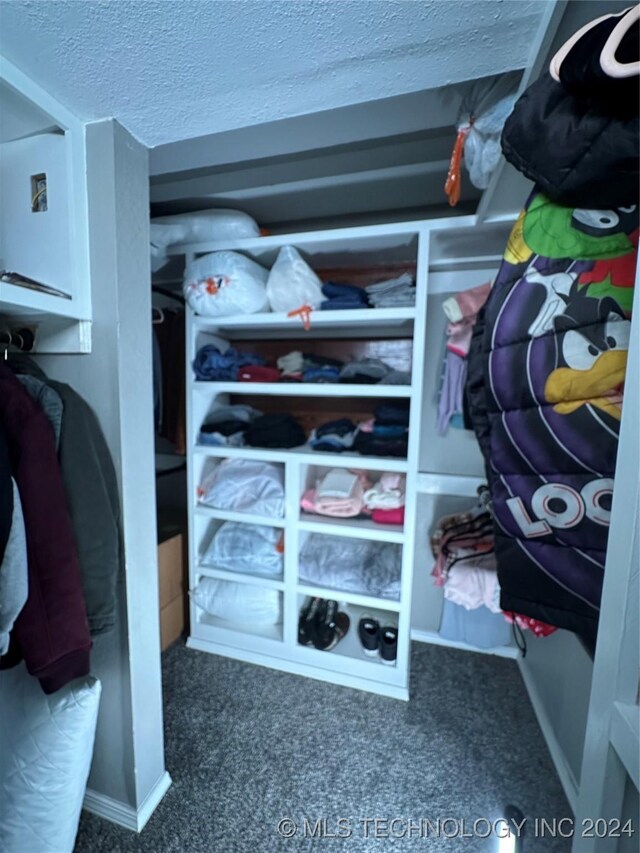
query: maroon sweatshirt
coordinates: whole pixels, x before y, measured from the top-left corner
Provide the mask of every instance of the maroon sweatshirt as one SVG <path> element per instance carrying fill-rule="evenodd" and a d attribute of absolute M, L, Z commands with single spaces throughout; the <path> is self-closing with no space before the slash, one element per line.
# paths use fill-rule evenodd
<path fill-rule="evenodd" d="M 53 430 L 46 416 L 10 370 L 0 363 L 0 418 L 6 434 L 13 476 L 18 486 L 24 517 L 27 545 L 29 597 L 12 630 L 9 653 L 2 659 L 2 666 L 11 666 L 23 658 L 30 673 L 39 679 L 45 693 L 53 693 L 75 678 L 89 674 L 91 642 L 76 547 L 62 483 Z"/>

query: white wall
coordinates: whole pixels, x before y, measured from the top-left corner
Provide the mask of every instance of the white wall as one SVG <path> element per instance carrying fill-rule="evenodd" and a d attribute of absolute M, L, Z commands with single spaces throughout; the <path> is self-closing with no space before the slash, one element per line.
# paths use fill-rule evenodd
<path fill-rule="evenodd" d="M 148 243 L 148 152 L 114 121 L 104 121 L 86 126 L 93 330 L 93 345 L 91 355 L 41 356 L 39 362 L 51 377 L 70 383 L 90 404 L 98 416 L 112 454 L 120 484 L 126 569 L 121 585 L 117 630 L 95 639 L 91 668 L 104 684 L 89 788 L 92 808 L 104 806 L 103 797 L 115 801 L 107 806 L 122 820 L 136 827 L 136 816 L 144 802 L 165 790 L 169 780 L 164 774 L 164 755 L 157 591 L 157 560 L 153 429 L 152 416 L 151 300 Z"/>

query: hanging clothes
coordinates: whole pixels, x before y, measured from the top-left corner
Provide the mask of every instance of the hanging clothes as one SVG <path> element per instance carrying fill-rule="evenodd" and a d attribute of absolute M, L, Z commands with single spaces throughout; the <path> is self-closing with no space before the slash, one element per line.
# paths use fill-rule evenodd
<path fill-rule="evenodd" d="M 169 440 L 175 445 L 176 453 L 182 455 L 186 454 L 186 382 L 185 363 L 186 359 L 185 330 L 185 311 L 163 308 L 164 321 L 153 326 L 157 337 L 160 355 L 162 383 L 161 396 L 162 411 L 159 435 Z"/>
<path fill-rule="evenodd" d="M 586 210 L 560 206 L 534 191 L 513 228 L 496 282 L 475 327 L 470 350 L 467 389 L 468 408 L 485 458 L 495 517 L 496 550 L 503 611 L 511 611 L 595 638 L 604 571 L 630 326 L 629 320 L 638 242 L 638 209 Z"/>
<path fill-rule="evenodd" d="M 18 379 L 29 392 L 35 395 L 35 402 L 43 404 L 45 414 L 59 438 L 57 447 L 60 472 L 78 555 L 90 631 L 93 636 L 112 630 L 115 624 L 117 582 L 124 569 L 123 546 L 121 532 L 121 511 L 116 473 L 106 441 L 94 412 L 77 392 L 68 385 L 49 379 L 31 358 L 23 356 L 10 361 Z"/>
<path fill-rule="evenodd" d="M 24 658 L 29 672 L 38 678 L 45 693 L 53 693 L 74 678 L 89 675 L 91 642 L 76 547 L 58 463 L 53 430 L 46 417 L 8 367 L 0 364 L 0 420 L 6 433 L 12 471 L 20 492 L 27 540 L 29 595 L 12 631 L 9 652 L 2 660 L 2 666 L 11 666 Z"/>
<path fill-rule="evenodd" d="M 23 514 L 17 484 L 12 479 L 13 493 L 13 510 L 11 516 L 11 526 L 3 557 L 0 561 L 0 656 L 5 655 L 9 647 L 9 637 L 15 621 L 25 604 L 28 594 L 28 571 L 25 528 Z"/>

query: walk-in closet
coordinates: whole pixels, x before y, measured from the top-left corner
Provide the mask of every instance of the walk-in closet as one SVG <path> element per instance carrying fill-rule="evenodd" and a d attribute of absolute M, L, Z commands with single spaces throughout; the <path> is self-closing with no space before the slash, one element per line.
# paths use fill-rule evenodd
<path fill-rule="evenodd" d="M 12 853 L 239 850 L 388 849 L 390 845 L 482 853 L 628 853 L 638 845 L 639 360 L 638 306 L 637 9 L 616 0 L 272 2 L 141 2 L 41 4 L 12 0 L 0 13 L 0 511 L 0 850 Z M 23 51 L 30 37 L 43 44 L 36 59 Z"/>

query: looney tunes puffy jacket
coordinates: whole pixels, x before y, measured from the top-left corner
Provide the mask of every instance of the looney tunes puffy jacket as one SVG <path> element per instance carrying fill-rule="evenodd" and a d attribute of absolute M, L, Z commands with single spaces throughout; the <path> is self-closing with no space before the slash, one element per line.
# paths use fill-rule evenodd
<path fill-rule="evenodd" d="M 540 193 L 533 193 L 511 232 L 500 270 L 474 332 L 469 359 L 466 403 L 484 455 L 493 502 L 502 610 L 524 614 L 592 638 L 596 635 L 604 568 L 627 356 L 638 237 L 638 207 L 592 210 L 558 206 Z"/>

